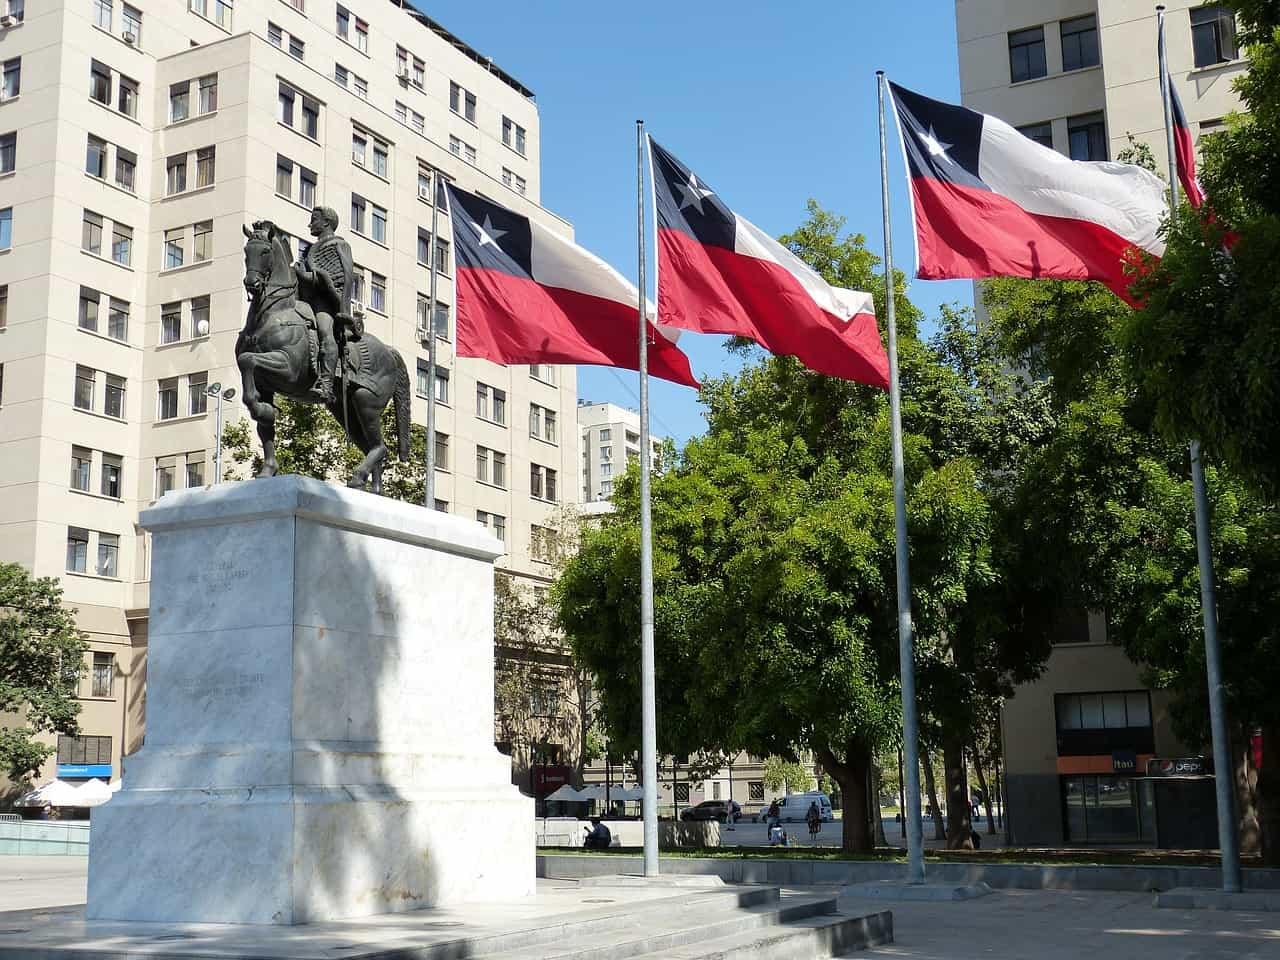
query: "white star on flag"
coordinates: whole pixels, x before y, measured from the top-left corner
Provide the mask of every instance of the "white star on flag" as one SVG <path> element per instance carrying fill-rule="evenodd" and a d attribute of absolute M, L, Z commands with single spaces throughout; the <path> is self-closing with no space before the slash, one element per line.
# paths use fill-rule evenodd
<path fill-rule="evenodd" d="M 928 134 L 922 136 L 921 138 L 931 156 L 949 159 L 946 152 L 953 144 L 940 142 L 932 126 L 930 126 Z"/>
<path fill-rule="evenodd" d="M 480 245 L 490 244 L 501 250 L 500 246 L 496 241 L 509 231 L 501 230 L 496 230 L 492 225 L 490 217 L 486 214 L 483 226 L 472 221 L 472 225 L 479 235 Z"/>
<path fill-rule="evenodd" d="M 714 195 L 712 190 L 706 188 L 698 183 L 697 177 L 691 173 L 688 184 L 681 184 L 677 187 L 684 196 L 680 204 L 680 210 L 693 205 L 700 214 L 704 214 L 702 201 L 706 198 Z"/>

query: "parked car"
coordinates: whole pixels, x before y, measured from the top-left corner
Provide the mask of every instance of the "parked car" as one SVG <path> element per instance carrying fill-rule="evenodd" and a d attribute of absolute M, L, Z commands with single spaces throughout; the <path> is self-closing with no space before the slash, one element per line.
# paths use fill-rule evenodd
<path fill-rule="evenodd" d="M 830 799 L 826 794 L 818 791 L 812 791 L 798 794 L 792 794 L 775 800 L 779 808 L 779 819 L 784 822 L 804 822 L 811 803 L 817 803 L 821 819 L 825 822 L 834 821 L 834 814 Z M 761 807 L 756 817 L 760 821 L 767 819 L 770 803 Z"/>
<path fill-rule="evenodd" d="M 714 820 L 721 823 L 726 821 L 728 814 L 728 800 L 706 800 L 694 806 L 686 808 L 680 812 L 680 820 L 685 821 L 707 821 Z"/>

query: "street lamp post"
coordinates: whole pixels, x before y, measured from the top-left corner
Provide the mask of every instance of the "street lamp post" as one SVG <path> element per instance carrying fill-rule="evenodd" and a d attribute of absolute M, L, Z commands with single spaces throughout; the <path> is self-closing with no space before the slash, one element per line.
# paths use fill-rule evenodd
<path fill-rule="evenodd" d="M 224 391 L 220 382 L 216 382 L 206 387 L 206 394 L 216 399 L 216 424 L 214 466 L 215 472 L 213 481 L 216 485 L 222 481 L 222 466 L 223 400 L 231 401 L 235 396 L 237 391 L 231 386 Z"/>

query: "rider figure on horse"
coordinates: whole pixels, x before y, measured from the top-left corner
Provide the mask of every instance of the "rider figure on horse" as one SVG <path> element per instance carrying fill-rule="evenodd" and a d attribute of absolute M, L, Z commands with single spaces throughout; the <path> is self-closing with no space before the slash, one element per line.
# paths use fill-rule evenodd
<path fill-rule="evenodd" d="M 351 249 L 346 240 L 334 234 L 339 221 L 336 211 L 328 207 L 316 207 L 312 212 L 309 229 L 315 240 L 295 269 L 298 282 L 298 298 L 311 306 L 315 319 L 318 338 L 319 370 L 313 391 L 317 399 L 327 403 L 334 400 L 333 380 L 339 360 L 339 341 L 359 340 L 363 332 L 363 324 L 351 315 L 351 297 L 354 273 Z"/>

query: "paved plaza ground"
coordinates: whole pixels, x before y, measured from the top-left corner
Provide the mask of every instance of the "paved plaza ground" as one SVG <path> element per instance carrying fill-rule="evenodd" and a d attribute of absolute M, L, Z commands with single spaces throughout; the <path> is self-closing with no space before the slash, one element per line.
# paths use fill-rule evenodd
<path fill-rule="evenodd" d="M 861 915 L 889 907 L 894 913 L 895 943 L 852 955 L 870 960 L 905 958 L 912 960 L 1060 960 L 1075 958 L 1114 957 L 1123 960 L 1280 960 L 1280 914 L 1155 909 L 1150 894 L 1105 892 L 1025 891 L 1007 890 L 975 901 L 940 903 L 890 903 L 840 896 L 841 912 Z M 83 903 L 87 869 L 86 858 L 0 856 L 0 912 Z"/>

